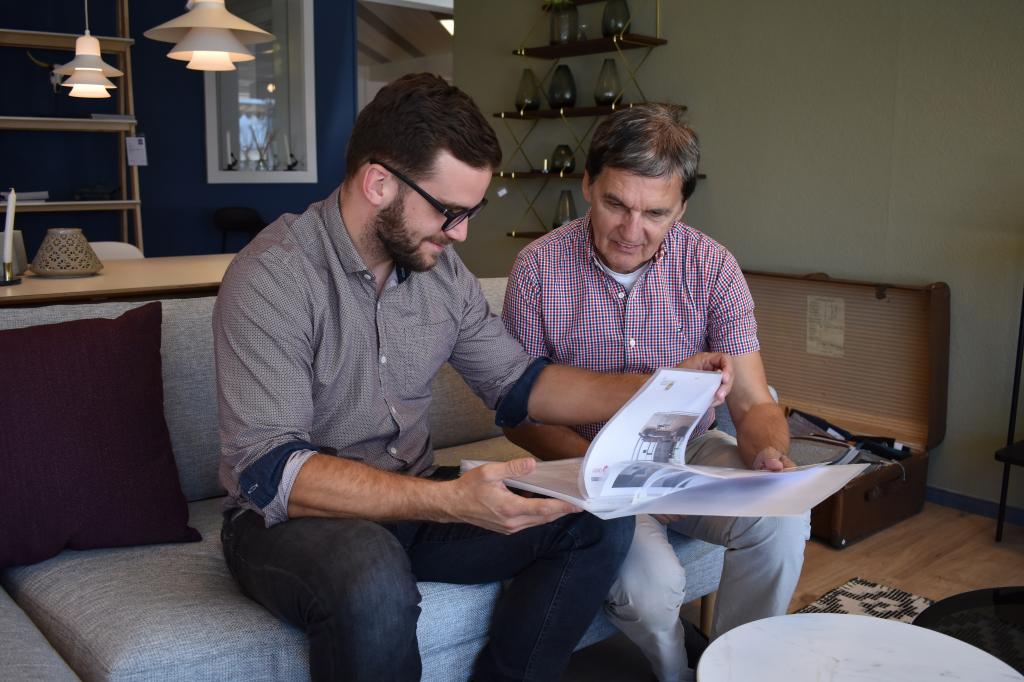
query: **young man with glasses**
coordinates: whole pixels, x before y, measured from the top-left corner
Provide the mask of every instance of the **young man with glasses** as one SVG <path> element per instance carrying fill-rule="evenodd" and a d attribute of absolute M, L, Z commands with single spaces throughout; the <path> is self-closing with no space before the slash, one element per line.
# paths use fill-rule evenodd
<path fill-rule="evenodd" d="M 687 463 L 779 470 L 793 465 L 786 455 L 790 441 L 785 419 L 770 395 L 760 357 L 753 301 L 735 258 L 722 245 L 680 221 L 696 184 L 699 150 L 697 137 L 684 121 L 684 106 L 650 103 L 621 110 L 603 119 L 593 134 L 582 181 L 584 196 L 591 206 L 589 213 L 533 242 L 520 252 L 509 276 L 503 315 L 507 327 L 531 354 L 595 371 L 646 373 L 709 350 L 732 356 L 733 387 L 726 401 L 737 429 L 738 440 L 710 428 L 715 414 L 710 410 L 694 430 L 686 450 Z M 609 595 L 606 611 L 610 619 L 642 649 L 662 682 L 692 679 L 678 610 L 685 597 L 685 573 L 667 539 L 666 525 L 683 534 L 727 547 L 710 637 L 752 620 L 785 613 L 800 574 L 809 527 L 809 517 L 739 518 L 713 517 L 655 517 L 637 516 L 634 544 Z M 572 427 L 528 423 L 505 431 L 510 439 L 545 460 L 583 456 L 602 423 Z"/>
<path fill-rule="evenodd" d="M 475 664 L 474 680 L 557 679 L 612 582 L 633 535 L 632 518 L 603 522 L 558 500 L 525 498 L 509 492 L 501 481 L 532 471 L 533 459 L 484 465 L 453 481 L 433 481 L 428 419 L 431 381 L 444 363 L 449 361 L 487 405 L 497 409 L 498 425 L 516 425 L 529 416 L 552 423 L 575 424 L 609 418 L 642 383 L 645 377 L 603 375 L 551 364 L 528 355 L 489 311 L 477 281 L 449 246 L 466 238 L 470 218 L 485 206 L 484 194 L 502 155 L 494 133 L 470 98 L 434 75 L 408 75 L 384 88 L 358 117 L 347 150 L 348 177 L 336 192 L 299 215 L 285 215 L 263 230 L 230 266 L 220 290 L 214 318 L 222 449 L 221 477 L 232 501 L 222 532 L 226 561 L 245 593 L 308 634 L 313 679 L 419 680 L 421 670 L 415 630 L 420 608 L 416 580 L 467 583 L 512 579 L 497 605 L 488 643 Z M 694 362 L 720 368 L 724 360 L 709 355 Z"/>

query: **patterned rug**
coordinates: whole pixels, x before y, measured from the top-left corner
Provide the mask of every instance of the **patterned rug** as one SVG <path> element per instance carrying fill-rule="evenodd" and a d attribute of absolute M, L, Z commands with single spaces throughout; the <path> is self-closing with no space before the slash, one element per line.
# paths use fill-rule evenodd
<path fill-rule="evenodd" d="M 829 591 L 816 601 L 800 609 L 796 613 L 830 613 L 864 615 L 907 622 L 911 622 L 926 608 L 932 604 L 933 600 L 898 589 L 859 578 L 854 578 L 848 582 Z"/>

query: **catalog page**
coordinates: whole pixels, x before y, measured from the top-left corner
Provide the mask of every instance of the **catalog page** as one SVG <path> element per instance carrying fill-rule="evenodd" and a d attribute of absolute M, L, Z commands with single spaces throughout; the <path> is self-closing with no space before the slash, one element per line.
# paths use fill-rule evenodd
<path fill-rule="evenodd" d="M 601 430 L 586 453 L 583 485 L 588 497 L 597 497 L 603 494 L 635 494 L 644 488 L 650 478 L 663 468 L 660 464 L 683 465 L 687 442 L 694 428 L 711 406 L 715 392 L 721 384 L 721 373 L 679 369 L 663 368 L 658 370 Z"/>
<path fill-rule="evenodd" d="M 815 464 L 779 472 L 720 467 L 687 465 L 684 461 L 686 446 L 694 428 L 710 407 L 721 380 L 718 373 L 676 369 L 660 369 L 645 384 L 601 430 L 582 459 L 540 462 L 529 475 L 505 481 L 510 486 L 564 500 L 605 519 L 641 513 L 689 514 L 715 516 L 781 516 L 802 514 L 832 494 L 860 473 L 867 465 L 837 465 Z M 464 470 L 486 463 L 464 460 Z"/>

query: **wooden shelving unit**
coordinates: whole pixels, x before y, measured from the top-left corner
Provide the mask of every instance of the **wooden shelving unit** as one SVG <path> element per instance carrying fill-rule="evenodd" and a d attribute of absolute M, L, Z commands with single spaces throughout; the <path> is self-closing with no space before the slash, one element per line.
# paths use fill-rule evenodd
<path fill-rule="evenodd" d="M 56 213 L 86 211 L 129 211 L 137 209 L 140 205 L 140 200 L 81 200 L 79 201 L 53 201 L 31 202 L 21 201 L 17 202 L 17 213 Z M 0 211 L 6 210 L 6 202 L 0 202 Z"/>
<path fill-rule="evenodd" d="M 130 132 L 137 124 L 136 119 L 100 119 L 33 117 L 0 116 L 0 130 L 43 131 L 71 131 L 94 132 Z"/>
<path fill-rule="evenodd" d="M 0 45 L 29 49 L 43 49 L 74 50 L 76 40 L 79 36 L 74 34 L 18 30 L 0 28 Z M 121 56 L 128 54 L 130 48 L 134 43 L 134 39 L 122 37 L 95 36 L 100 42 L 101 52 Z"/>
<path fill-rule="evenodd" d="M 127 165 L 126 137 L 135 136 L 137 123 L 134 117 L 134 107 L 130 49 L 134 42 L 129 36 L 128 0 L 115 0 L 117 25 L 120 36 L 97 36 L 102 54 L 115 56 L 119 62 L 117 67 L 125 73 L 116 80 L 117 88 L 112 94 L 117 100 L 117 112 L 125 118 L 109 119 L 7 116 L 0 116 L 0 131 L 73 132 L 90 132 L 113 133 L 117 135 L 120 195 L 117 199 L 98 201 L 68 201 L 18 202 L 17 212 L 30 213 L 96 211 L 116 211 L 121 213 L 121 241 L 132 241 L 142 251 L 143 245 L 139 173 L 137 167 Z M 46 49 L 74 51 L 78 34 L 6 29 L 0 27 L 0 46 L 25 49 Z M 0 212 L 6 212 L 6 204 L 0 201 Z M 133 224 L 129 230 L 129 217 Z"/>

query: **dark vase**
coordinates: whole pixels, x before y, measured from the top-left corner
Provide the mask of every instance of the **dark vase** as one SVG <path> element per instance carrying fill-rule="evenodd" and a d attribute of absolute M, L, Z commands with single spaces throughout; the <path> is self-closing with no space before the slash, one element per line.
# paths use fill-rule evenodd
<path fill-rule="evenodd" d="M 567 145 L 562 144 L 557 146 L 552 154 L 550 162 L 550 171 L 558 173 L 571 173 L 575 168 L 575 158 L 572 149 Z"/>
<path fill-rule="evenodd" d="M 618 103 L 621 97 L 621 88 L 615 60 L 607 57 L 604 61 L 595 86 L 594 95 L 595 103 L 599 105 L 612 105 Z"/>
<path fill-rule="evenodd" d="M 572 193 L 570 190 L 562 190 L 558 199 L 552 228 L 556 228 L 575 219 L 576 215 L 576 210 Z"/>
<path fill-rule="evenodd" d="M 630 14 L 628 5 L 626 0 L 606 0 L 602 16 L 602 36 L 609 37 L 619 35 L 625 32 L 628 27 L 630 19 Z"/>
<path fill-rule="evenodd" d="M 529 68 L 525 68 L 522 73 L 516 94 L 515 102 L 515 106 L 518 111 L 535 110 L 539 108 L 541 104 L 541 98 L 540 89 L 534 72 Z"/>
<path fill-rule="evenodd" d="M 568 66 L 563 64 L 556 67 L 551 79 L 548 90 L 548 97 L 549 105 L 554 109 L 574 107 L 576 100 L 576 85 L 571 71 Z"/>
<path fill-rule="evenodd" d="M 550 10 L 550 44 L 566 44 L 576 40 L 578 33 L 578 9 L 573 5 Z"/>

